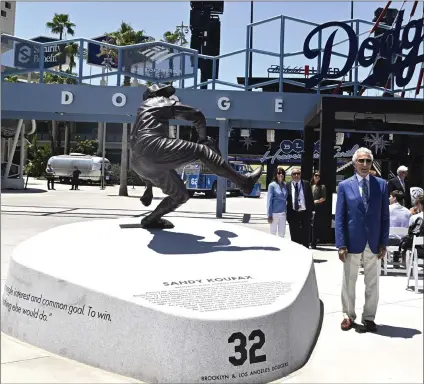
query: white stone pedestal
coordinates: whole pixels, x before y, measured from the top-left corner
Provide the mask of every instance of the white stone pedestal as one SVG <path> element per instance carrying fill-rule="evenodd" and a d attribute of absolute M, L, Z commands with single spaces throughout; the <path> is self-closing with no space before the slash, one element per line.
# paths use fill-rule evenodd
<path fill-rule="evenodd" d="M 300 368 L 306 361 L 317 336 L 320 320 L 320 304 L 311 252 L 295 243 L 241 226 L 208 219 L 172 218 L 175 229 L 148 231 L 137 227 L 140 219 L 90 221 L 62 226 L 44 232 L 20 244 L 13 253 L 2 302 L 1 329 L 8 335 L 60 355 L 100 368 L 151 383 L 264 383 L 278 379 Z"/>

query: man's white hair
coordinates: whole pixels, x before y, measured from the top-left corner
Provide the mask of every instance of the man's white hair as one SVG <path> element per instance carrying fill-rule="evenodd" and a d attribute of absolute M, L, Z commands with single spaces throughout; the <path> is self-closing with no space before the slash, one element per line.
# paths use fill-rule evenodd
<path fill-rule="evenodd" d="M 294 170 L 299 170 L 297 171 L 301 172 L 301 167 L 299 166 L 294 166 L 291 168 L 291 172 L 296 171 Z"/>
<path fill-rule="evenodd" d="M 397 170 L 397 171 L 398 176 L 400 172 L 408 172 L 408 168 L 406 166 L 402 165 L 400 166 L 399 166 Z"/>
<path fill-rule="evenodd" d="M 374 160 L 372 152 L 368 148 L 362 147 L 358 149 L 357 149 L 354 154 L 352 158 L 352 160 L 355 164 L 356 163 L 358 155 L 361 154 L 365 154 L 369 155 L 372 161 Z"/>

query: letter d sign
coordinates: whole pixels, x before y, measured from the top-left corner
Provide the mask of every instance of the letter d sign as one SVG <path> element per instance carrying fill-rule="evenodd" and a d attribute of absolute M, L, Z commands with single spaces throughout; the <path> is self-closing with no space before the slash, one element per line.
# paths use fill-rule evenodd
<path fill-rule="evenodd" d="M 61 104 L 64 105 L 68 105 L 72 103 L 73 101 L 73 94 L 71 92 L 67 91 L 62 91 L 61 96 Z"/>

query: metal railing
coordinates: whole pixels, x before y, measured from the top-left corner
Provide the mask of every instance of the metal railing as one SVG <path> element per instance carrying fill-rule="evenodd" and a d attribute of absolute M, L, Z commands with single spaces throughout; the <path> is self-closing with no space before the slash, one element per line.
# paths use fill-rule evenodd
<path fill-rule="evenodd" d="M 37 68 L 17 68 L 2 73 L 2 79 L 8 75 L 20 75 L 32 72 L 39 72 L 39 81 L 43 83 L 43 73 L 49 73 L 73 79 L 80 84 L 88 80 L 103 77 L 116 76 L 116 85 L 121 86 L 121 77 L 125 76 L 155 83 L 181 80 L 182 87 L 196 89 L 203 86 L 211 86 L 212 90 L 216 89 L 217 84 L 246 91 L 273 84 L 278 84 L 278 92 L 284 92 L 284 84 L 292 84 L 305 88 L 305 83 L 291 80 L 284 77 L 284 71 L 280 70 L 278 76 L 262 83 L 249 85 L 249 72 L 250 52 L 265 55 L 279 59 L 279 67 L 282 69 L 287 58 L 305 55 L 302 50 L 288 53 L 285 46 L 285 38 L 288 33 L 286 23 L 289 21 L 309 26 L 315 28 L 320 24 L 284 15 L 280 15 L 271 18 L 255 22 L 246 26 L 246 48 L 213 57 L 200 54 L 195 50 L 168 43 L 156 41 L 124 46 L 119 46 L 99 41 L 83 38 L 72 39 L 42 43 L 2 34 L 2 43 L 4 39 L 10 46 L 10 41 L 36 47 L 39 51 L 39 64 Z M 116 70 L 109 68 L 101 74 L 84 75 L 84 60 L 80 60 L 78 66 L 76 75 L 57 71 L 44 67 L 44 49 L 50 46 L 62 46 L 77 42 L 79 49 L 79 57 L 83 57 L 89 43 L 116 52 Z M 145 64 L 148 60 L 155 74 L 155 64 L 159 62 L 156 56 L 162 51 L 172 55 L 165 59 L 171 61 L 180 57 L 180 71 L 178 76 L 155 76 L 151 74 L 147 75 L 145 71 L 141 74 L 134 71 L 133 64 L 125 65 L 126 54 L 131 50 L 143 58 Z M 250 47 L 250 36 L 254 27 L 276 21 L 280 21 L 279 52 L 273 52 Z M 220 80 L 216 78 L 217 61 L 240 54 L 245 54 L 244 65 L 245 70 L 244 85 Z M 202 83 L 198 83 L 198 69 L 199 59 L 212 60 L 212 79 Z M 370 36 L 371 30 L 361 32 L 361 26 L 374 26 L 375 23 L 361 19 L 343 20 L 342 22 L 353 26 L 359 42 L 360 37 L 367 34 Z M 353 82 L 343 82 L 341 88 L 353 87 L 353 95 L 359 95 L 361 84 L 359 79 L 358 62 L 356 57 L 353 72 Z M 394 95 L 416 90 L 416 87 L 395 89 L 393 80 L 388 88 L 372 86 L 367 86 L 367 89 L 372 89 Z M 323 37 L 321 30 L 318 34 L 318 54 L 316 60 L 317 72 L 321 71 L 323 47 L 322 41 Z M 319 84 L 311 89 L 317 92 L 338 88 L 340 84 L 322 86 Z M 348 55 L 333 50 L 332 54 L 346 59 Z M 344 39 L 334 43 L 333 47 L 341 46 L 349 40 Z M 193 84 L 185 87 L 184 80 L 192 80 Z M 392 27 L 380 24 L 380 29 L 391 29 Z M 189 68 L 185 65 L 187 57 L 190 62 Z M 149 50 L 158 52 L 152 54 Z"/>

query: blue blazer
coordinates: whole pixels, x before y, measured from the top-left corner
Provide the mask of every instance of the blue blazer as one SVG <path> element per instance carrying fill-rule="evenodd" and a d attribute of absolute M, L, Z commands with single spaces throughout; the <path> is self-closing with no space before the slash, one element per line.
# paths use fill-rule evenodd
<path fill-rule="evenodd" d="M 359 184 L 356 175 L 343 181 L 338 185 L 335 221 L 336 248 L 347 247 L 348 253 L 362 253 L 368 243 L 370 248 L 373 253 L 377 254 L 379 250 L 379 246 L 388 246 L 390 221 L 389 210 L 389 200 L 387 182 L 384 180 L 370 175 L 369 188 L 369 196 L 368 209 L 366 212 L 359 190 Z"/>

